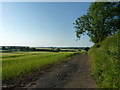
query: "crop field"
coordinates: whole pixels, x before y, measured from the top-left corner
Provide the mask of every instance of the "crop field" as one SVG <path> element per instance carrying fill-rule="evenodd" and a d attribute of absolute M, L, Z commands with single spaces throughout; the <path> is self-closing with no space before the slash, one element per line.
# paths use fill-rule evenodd
<path fill-rule="evenodd" d="M 77 53 L 73 52 L 15 52 L 13 53 L 2 53 L 2 59 L 0 61 L 2 61 L 2 80 L 5 81 L 9 79 L 14 78 L 18 76 L 20 76 L 30 73 L 34 70 L 47 65 L 49 64 L 53 64 L 58 62 L 66 60 Z"/>

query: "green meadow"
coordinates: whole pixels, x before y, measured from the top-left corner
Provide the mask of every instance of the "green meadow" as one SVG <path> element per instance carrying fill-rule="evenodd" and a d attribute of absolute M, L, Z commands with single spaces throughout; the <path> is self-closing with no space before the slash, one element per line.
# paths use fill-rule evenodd
<path fill-rule="evenodd" d="M 77 53 L 73 52 L 15 52 L 13 53 L 2 53 L 2 80 L 5 81 L 9 79 L 14 78 L 18 76 L 21 76 L 32 72 L 32 71 L 41 67 L 43 67 L 47 65 L 52 64 L 66 60 Z"/>

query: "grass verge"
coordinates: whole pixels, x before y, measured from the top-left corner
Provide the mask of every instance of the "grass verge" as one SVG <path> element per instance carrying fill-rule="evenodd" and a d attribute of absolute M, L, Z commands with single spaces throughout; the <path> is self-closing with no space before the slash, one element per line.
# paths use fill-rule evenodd
<path fill-rule="evenodd" d="M 99 87 L 106 88 L 120 88 L 120 58 L 119 54 L 120 56 L 119 50 L 120 52 L 120 39 L 119 41 L 120 37 L 119 34 L 116 34 L 112 36 L 108 38 L 107 38 L 102 42 L 96 44 L 89 50 L 89 54 L 91 59 L 92 67 L 92 74 L 99 86 Z"/>

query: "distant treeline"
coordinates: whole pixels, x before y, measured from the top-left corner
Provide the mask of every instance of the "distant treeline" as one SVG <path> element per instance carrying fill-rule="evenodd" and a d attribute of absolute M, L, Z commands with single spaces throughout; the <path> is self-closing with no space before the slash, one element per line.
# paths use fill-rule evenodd
<path fill-rule="evenodd" d="M 20 46 L 1 46 L 0 48 L 1 52 L 7 52 L 20 51 L 26 51 L 24 52 L 31 51 L 39 51 L 52 52 L 60 52 L 58 51 L 65 52 L 76 52 L 76 50 L 79 51 L 83 50 L 87 50 L 88 52 L 89 48 L 90 47 L 34 47 Z"/>
<path fill-rule="evenodd" d="M 54 48 L 67 49 L 85 49 L 87 47 L 36 47 L 39 48 Z"/>
<path fill-rule="evenodd" d="M 19 51 L 43 51 L 54 52 L 58 52 L 59 51 L 59 47 L 58 49 L 38 49 L 34 47 L 30 47 L 20 46 L 2 46 L 0 49 L 3 51 L 1 52 L 6 52 Z"/>

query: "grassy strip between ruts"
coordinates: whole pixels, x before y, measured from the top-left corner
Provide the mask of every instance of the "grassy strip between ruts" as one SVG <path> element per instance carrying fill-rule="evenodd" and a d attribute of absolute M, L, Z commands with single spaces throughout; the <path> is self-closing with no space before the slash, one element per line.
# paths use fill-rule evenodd
<path fill-rule="evenodd" d="M 15 78 L 15 77 L 24 75 L 29 73 L 36 69 L 44 66 L 48 64 L 54 64 L 54 63 L 66 60 L 70 57 L 76 54 L 74 51 L 74 53 L 72 52 L 56 52 L 58 53 L 54 52 L 30 52 L 26 53 L 8 53 L 8 55 L 3 53 L 2 64 L 2 80 L 5 81 L 11 78 Z"/>
<path fill-rule="evenodd" d="M 92 74 L 95 79 L 97 82 L 99 86 L 99 87 L 106 88 L 120 88 L 120 55 L 119 57 L 120 53 L 119 54 L 120 47 L 119 49 L 120 45 L 120 37 L 119 33 L 117 34 L 105 39 L 104 41 L 94 45 L 89 51 L 90 59 L 91 57 L 92 69 Z"/>

